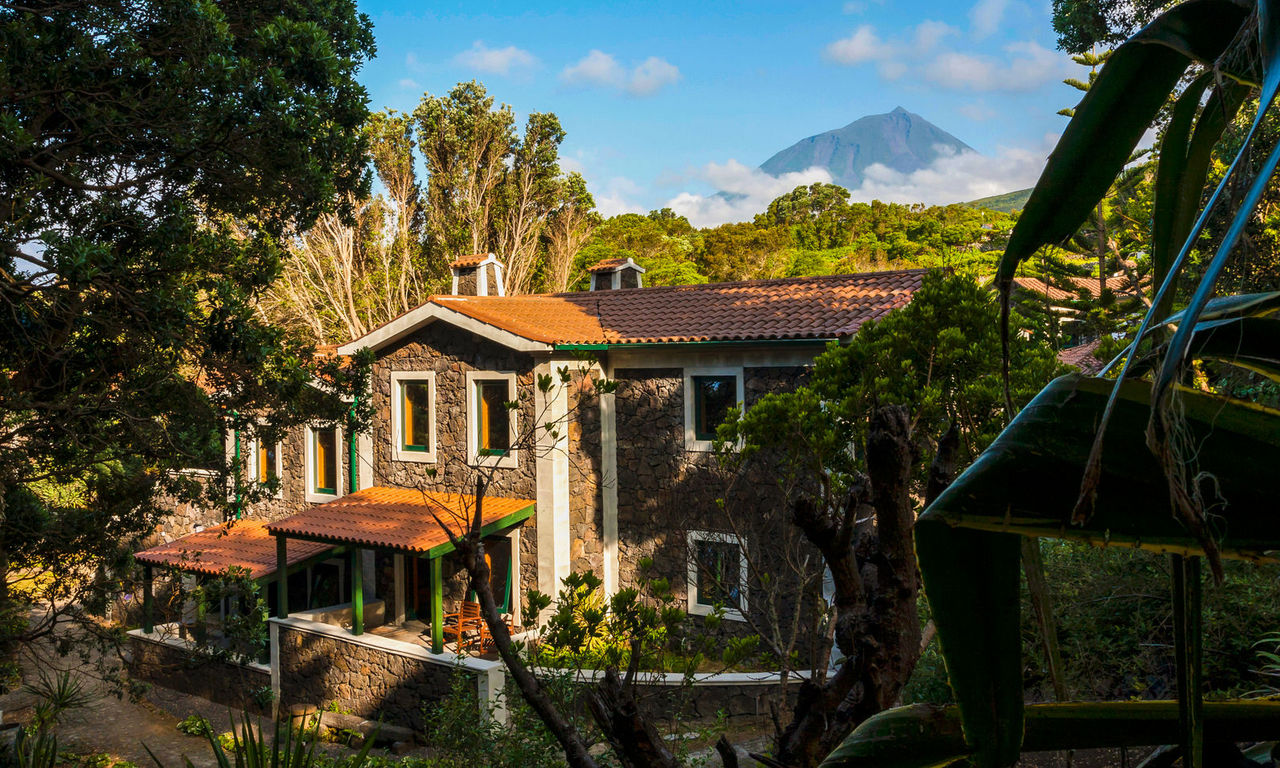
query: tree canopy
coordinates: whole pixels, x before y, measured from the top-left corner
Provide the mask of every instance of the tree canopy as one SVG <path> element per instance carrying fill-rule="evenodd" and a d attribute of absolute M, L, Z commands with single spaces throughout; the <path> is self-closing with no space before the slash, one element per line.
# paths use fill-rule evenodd
<path fill-rule="evenodd" d="M 318 371 L 309 347 L 260 322 L 253 304 L 278 273 L 282 235 L 307 226 L 336 200 L 365 193 L 366 97 L 354 74 L 375 53 L 370 23 L 348 0 L 191 3 L 161 0 L 0 6 L 0 36 L 4 41 L 0 96 L 0 337 L 0 409 L 5 414 L 0 442 L 0 649 L 6 656 L 59 621 L 103 608 L 110 575 L 131 542 L 150 532 L 162 511 L 154 502 L 157 492 L 193 499 L 203 487 L 178 471 L 193 466 L 216 467 L 227 477 L 217 427 L 275 430 L 311 417 L 339 419 L 347 406 L 310 386 Z M 38 601 L 49 613 L 28 623 L 25 611 Z M 226 486 L 205 501 L 227 502 Z"/>

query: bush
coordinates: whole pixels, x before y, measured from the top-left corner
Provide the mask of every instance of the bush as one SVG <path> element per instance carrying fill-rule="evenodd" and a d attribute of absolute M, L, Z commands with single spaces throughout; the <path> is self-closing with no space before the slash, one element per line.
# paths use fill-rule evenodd
<path fill-rule="evenodd" d="M 213 733 L 213 728 L 211 723 L 207 719 L 202 716 L 193 714 L 185 718 L 176 725 L 176 729 L 182 733 L 191 736 L 206 737 Z"/>

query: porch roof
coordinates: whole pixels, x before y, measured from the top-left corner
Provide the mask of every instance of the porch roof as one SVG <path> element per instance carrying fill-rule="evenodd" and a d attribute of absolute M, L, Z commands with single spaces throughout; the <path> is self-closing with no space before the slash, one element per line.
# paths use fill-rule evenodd
<path fill-rule="evenodd" d="M 268 531 L 266 522 L 257 520 L 241 520 L 212 527 L 136 553 L 135 560 L 149 565 L 174 568 L 184 572 L 218 576 L 225 574 L 232 566 L 246 570 L 250 578 L 259 579 L 274 574 L 277 569 L 277 554 L 274 539 Z M 292 566 L 328 551 L 334 545 L 318 542 L 302 542 L 288 551 L 288 565 Z"/>
<path fill-rule="evenodd" d="M 436 558 L 454 549 L 448 534 L 436 518 L 458 532 L 470 521 L 474 512 L 474 496 L 448 493 L 425 492 L 415 489 L 374 486 L 352 493 L 330 502 L 314 506 L 285 519 L 268 524 L 267 529 L 272 535 L 307 541 L 388 549 Z M 482 530 L 485 536 L 512 527 L 533 515 L 536 506 L 533 500 L 484 496 L 483 501 Z"/>

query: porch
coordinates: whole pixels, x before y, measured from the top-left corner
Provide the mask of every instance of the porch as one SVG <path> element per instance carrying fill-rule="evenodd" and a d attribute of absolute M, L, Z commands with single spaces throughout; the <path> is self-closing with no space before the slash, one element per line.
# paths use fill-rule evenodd
<path fill-rule="evenodd" d="M 153 579 L 156 566 L 209 578 L 237 571 L 262 585 L 271 614 L 279 618 L 294 617 L 343 627 L 356 637 L 376 628 L 378 635 L 418 645 L 437 655 L 443 653 L 446 630 L 446 582 L 457 568 L 449 561 L 455 550 L 445 526 L 458 533 L 475 520 L 475 497 L 456 494 L 426 493 L 414 489 L 370 487 L 272 523 L 249 520 L 218 526 L 136 554 L 144 569 L 143 630 L 150 635 L 154 627 Z M 494 588 L 500 604 L 519 623 L 519 528 L 536 510 L 532 500 L 483 497 L 480 528 L 489 548 Z M 389 594 L 377 595 L 373 582 L 374 564 L 389 557 L 394 568 Z M 468 596 L 455 594 L 452 603 L 459 604 Z"/>

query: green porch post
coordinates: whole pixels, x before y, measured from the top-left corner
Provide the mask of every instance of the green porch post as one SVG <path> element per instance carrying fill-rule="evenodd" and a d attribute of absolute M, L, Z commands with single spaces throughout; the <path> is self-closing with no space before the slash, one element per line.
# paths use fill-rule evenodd
<path fill-rule="evenodd" d="M 353 635 L 362 635 L 364 631 L 364 623 L 363 608 L 362 563 L 361 550 L 353 547 L 349 556 L 349 561 L 352 615 L 352 626 L 351 630 Z"/>
<path fill-rule="evenodd" d="M 442 577 L 442 565 L 440 556 L 429 560 L 432 586 L 431 606 L 432 652 L 438 654 L 443 652 L 443 600 Z"/>
<path fill-rule="evenodd" d="M 148 634 L 152 633 L 154 629 L 153 610 L 154 612 L 153 599 L 153 570 L 151 564 L 144 564 L 143 569 L 143 631 Z"/>
<path fill-rule="evenodd" d="M 289 614 L 288 603 L 287 537 L 283 535 L 276 535 L 277 565 L 276 573 L 277 587 L 277 609 L 276 614 L 278 618 L 287 618 Z"/>

